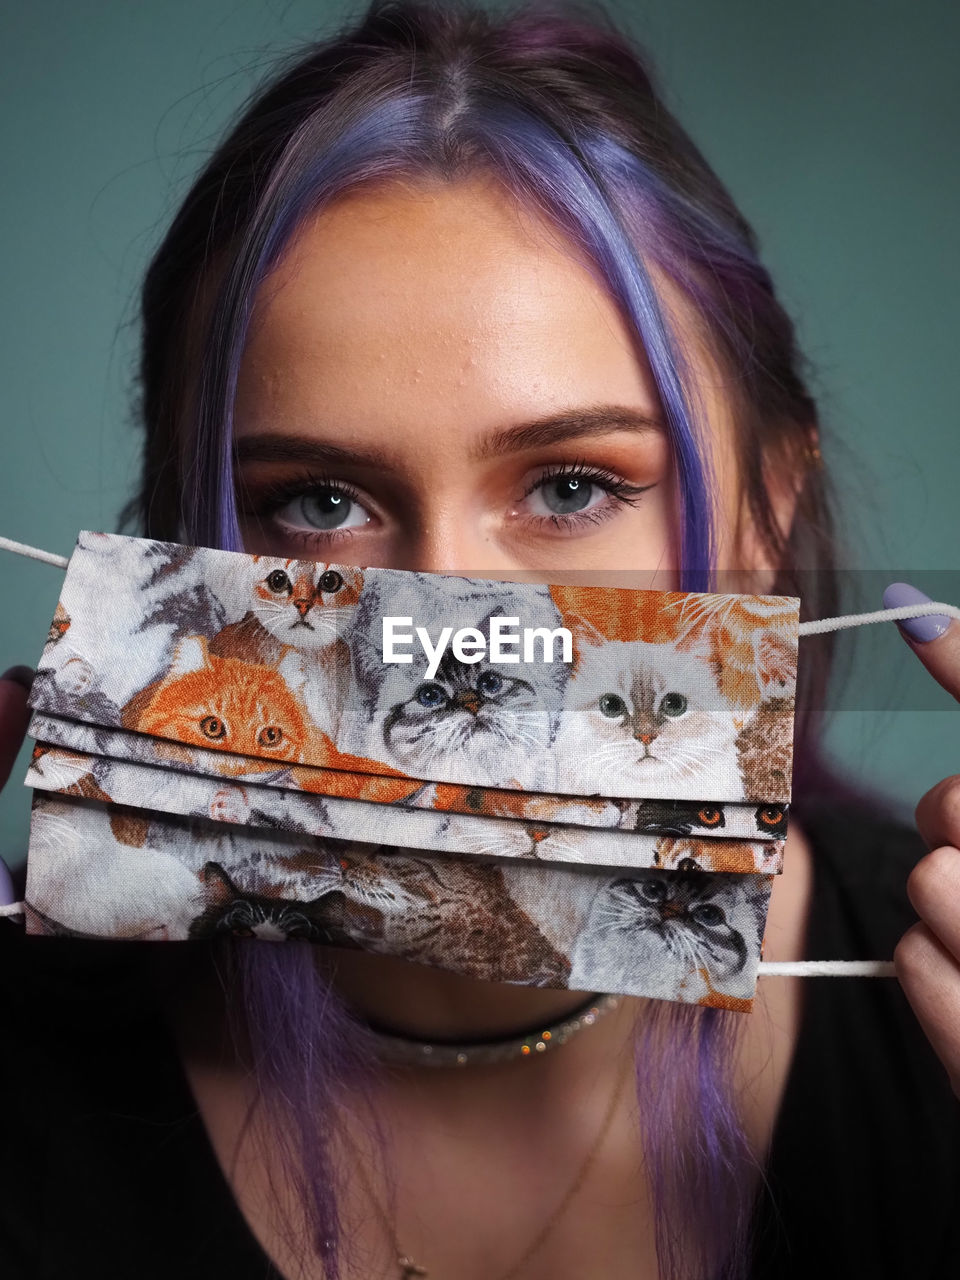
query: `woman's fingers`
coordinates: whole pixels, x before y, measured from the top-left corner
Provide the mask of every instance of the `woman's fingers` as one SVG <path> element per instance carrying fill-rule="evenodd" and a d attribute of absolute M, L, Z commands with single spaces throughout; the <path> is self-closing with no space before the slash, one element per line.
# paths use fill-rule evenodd
<path fill-rule="evenodd" d="M 25 736 L 30 717 L 27 699 L 33 675 L 29 667 L 17 666 L 0 675 L 0 789 L 5 785 Z"/>
<path fill-rule="evenodd" d="M 935 680 L 960 702 L 960 622 L 945 615 L 927 615 L 897 623 L 902 635 Z M 928 847 L 934 849 L 942 845 L 960 846 L 960 774 L 954 774 L 940 781 L 921 798 L 915 813 L 918 829 Z M 883 606 L 890 608 L 931 602 L 924 593 L 906 583 L 893 583 L 884 591 Z"/>
<path fill-rule="evenodd" d="M 894 951 L 894 960 L 899 981 L 927 1038 L 946 1069 L 953 1091 L 960 1096 L 960 967 L 955 956 L 925 923 L 920 923 L 907 930 Z M 952 850 L 956 856 L 960 861 L 960 852 Z"/>
<path fill-rule="evenodd" d="M 897 976 L 923 1030 L 946 1069 L 954 1092 L 960 1097 L 960 846 L 960 773 L 941 780 L 922 797 L 916 809 L 917 827 L 931 851 L 916 865 L 907 880 L 907 893 L 921 921 L 905 933 L 893 952 Z M 944 615 L 928 615 L 899 623 L 902 635 L 931 675 L 960 702 L 960 623 Z M 929 598 L 908 584 L 894 583 L 884 594 L 885 608 L 929 602 Z"/>
<path fill-rule="evenodd" d="M 910 901 L 921 920 L 939 940 L 956 961 L 960 962 L 960 861 L 960 848 L 942 845 L 928 854 L 914 867 L 907 880 L 907 890 Z"/>
<path fill-rule="evenodd" d="M 928 848 L 935 849 L 942 845 L 960 846 L 960 774 L 954 774 L 938 782 L 922 796 L 915 810 L 915 820 L 919 831 Z M 960 732 L 958 732 L 958 747 L 960 747 Z"/>

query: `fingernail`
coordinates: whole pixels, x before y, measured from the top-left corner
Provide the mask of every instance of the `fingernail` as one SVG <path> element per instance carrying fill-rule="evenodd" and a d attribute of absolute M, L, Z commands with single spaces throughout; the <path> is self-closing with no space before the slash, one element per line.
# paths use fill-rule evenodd
<path fill-rule="evenodd" d="M 25 689 L 29 692 L 31 688 L 35 672 L 27 666 L 23 665 L 16 665 L 3 672 L 0 676 L 0 680 L 10 680 L 21 685 Z"/>
<path fill-rule="evenodd" d="M 899 620 L 897 624 L 909 638 L 916 642 L 923 643 L 933 640 L 944 634 L 950 624 L 951 619 L 947 615 L 932 614 Z M 889 585 L 883 593 L 883 608 L 896 608 L 910 605 L 931 603 L 930 597 L 908 583 L 896 582 Z"/>

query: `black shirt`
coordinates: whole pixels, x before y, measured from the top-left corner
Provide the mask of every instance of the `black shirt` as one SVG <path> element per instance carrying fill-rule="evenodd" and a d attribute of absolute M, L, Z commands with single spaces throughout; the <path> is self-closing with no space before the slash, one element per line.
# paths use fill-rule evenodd
<path fill-rule="evenodd" d="M 213 1153 L 146 971 L 147 950 L 183 944 L 68 941 L 26 938 L 10 924 L 0 928 L 0 1008 L 4 1029 L 0 1074 L 3 1111 L 0 1145 L 0 1278 L 12 1280 L 279 1280 L 238 1209 Z M 894 979 L 808 979 L 802 1024 L 767 1167 L 769 1190 L 756 1216 L 755 1279 L 922 1280 L 960 1275 L 960 1105 Z M 908 871 L 925 850 L 916 832 L 852 808 L 843 813 L 805 812 L 804 825 L 815 854 L 808 952 L 811 958 L 887 958 L 914 917 L 903 888 Z"/>

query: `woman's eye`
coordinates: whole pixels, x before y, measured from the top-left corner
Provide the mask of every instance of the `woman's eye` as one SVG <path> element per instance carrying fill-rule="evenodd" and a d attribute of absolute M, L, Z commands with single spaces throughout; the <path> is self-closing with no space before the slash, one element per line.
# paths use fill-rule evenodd
<path fill-rule="evenodd" d="M 527 498 L 530 514 L 549 517 L 571 515 L 589 510 L 606 496 L 606 491 L 584 475 L 557 475 L 541 481 L 530 493 Z"/>
<path fill-rule="evenodd" d="M 308 528 L 322 532 L 361 527 L 370 522 L 371 516 L 355 497 L 344 490 L 331 486 L 299 494 L 284 506 L 276 510 L 275 518 L 285 524 Z"/>
<path fill-rule="evenodd" d="M 582 462 L 567 464 L 542 472 L 529 483 L 520 506 L 524 514 L 536 520 L 548 520 L 559 526 L 575 527 L 580 523 L 599 523 L 616 512 L 620 505 L 636 505 L 645 491 L 654 485 L 633 485 L 615 473 L 602 467 L 594 467 Z"/>

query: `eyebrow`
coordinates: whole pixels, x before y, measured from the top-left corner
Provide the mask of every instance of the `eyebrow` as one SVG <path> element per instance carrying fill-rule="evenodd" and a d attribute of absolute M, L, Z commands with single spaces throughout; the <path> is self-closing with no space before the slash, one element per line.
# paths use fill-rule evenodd
<path fill-rule="evenodd" d="M 660 419 L 637 409 L 620 405 L 599 405 L 564 410 L 495 431 L 480 441 L 470 452 L 473 457 L 480 460 L 563 442 L 570 439 L 608 434 L 619 431 L 638 433 L 661 432 L 666 428 Z M 232 446 L 237 465 L 254 462 L 279 462 L 326 465 L 349 464 L 382 467 L 387 460 L 387 451 L 354 448 L 299 435 L 267 432 L 238 437 Z"/>
<path fill-rule="evenodd" d="M 565 410 L 496 431 L 481 441 L 472 454 L 480 459 L 563 442 L 572 438 L 601 435 L 617 431 L 627 431 L 637 433 L 660 432 L 664 430 L 664 423 L 654 416 L 630 407 L 618 405 L 599 405 Z"/>

